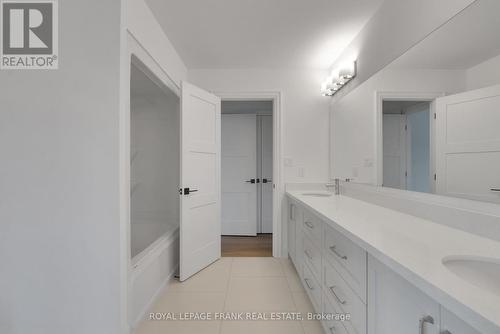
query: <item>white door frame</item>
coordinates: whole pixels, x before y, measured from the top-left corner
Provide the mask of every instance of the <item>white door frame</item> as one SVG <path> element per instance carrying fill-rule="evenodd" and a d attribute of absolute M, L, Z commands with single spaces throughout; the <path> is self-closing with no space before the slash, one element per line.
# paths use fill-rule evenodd
<path fill-rule="evenodd" d="M 374 141 L 376 156 L 375 155 L 374 172 L 374 180 L 376 180 L 376 186 L 382 186 L 383 180 L 383 101 L 415 101 L 430 102 L 430 159 L 431 179 L 432 179 L 435 172 L 435 124 L 433 115 L 435 114 L 435 101 L 437 98 L 446 95 L 442 92 L 408 92 L 386 91 L 375 91 L 375 136 Z M 435 194 L 435 184 L 432 180 L 428 180 L 431 184 L 430 190 Z"/>
<path fill-rule="evenodd" d="M 284 187 L 282 177 L 282 172 L 283 168 L 282 163 L 282 151 L 283 135 L 282 130 L 283 126 L 282 121 L 282 93 L 279 91 L 269 91 L 267 92 L 214 92 L 212 93 L 220 97 L 222 101 L 273 101 L 273 189 L 274 187 L 273 199 L 273 257 L 280 257 L 284 252 L 282 220 L 282 203 L 284 199 Z"/>

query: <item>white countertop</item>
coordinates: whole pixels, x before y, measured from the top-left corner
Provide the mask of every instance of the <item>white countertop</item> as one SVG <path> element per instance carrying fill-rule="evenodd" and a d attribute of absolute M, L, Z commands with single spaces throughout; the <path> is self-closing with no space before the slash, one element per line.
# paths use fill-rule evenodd
<path fill-rule="evenodd" d="M 500 258 L 500 242 L 495 241 L 423 219 L 345 196 L 318 197 L 304 196 L 304 190 L 287 191 L 287 195 L 299 202 L 321 217 L 327 223 L 345 235 L 373 256 L 419 288 L 445 307 L 485 334 L 500 333 L 500 296 L 470 284 L 447 269 L 442 263 L 442 259 L 448 256 L 460 255 L 493 258 Z"/>

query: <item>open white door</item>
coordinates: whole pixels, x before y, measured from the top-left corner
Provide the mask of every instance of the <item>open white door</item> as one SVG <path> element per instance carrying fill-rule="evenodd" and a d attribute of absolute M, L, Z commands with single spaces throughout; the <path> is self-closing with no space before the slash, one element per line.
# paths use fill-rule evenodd
<path fill-rule="evenodd" d="M 183 281 L 220 258 L 221 250 L 221 190 L 220 186 L 221 132 L 221 107 L 220 98 L 188 83 L 182 82 L 181 112 L 181 187 L 180 248 L 180 281 Z"/>
<path fill-rule="evenodd" d="M 257 118 L 255 114 L 240 114 L 222 115 L 222 173 L 223 177 L 222 184 L 222 235 L 231 235 L 256 236 L 257 232 L 257 146 Z"/>
<path fill-rule="evenodd" d="M 499 129 L 500 119 L 500 85 L 439 98 L 436 101 L 436 190 L 438 194 L 491 202 L 500 203 L 500 133 Z"/>

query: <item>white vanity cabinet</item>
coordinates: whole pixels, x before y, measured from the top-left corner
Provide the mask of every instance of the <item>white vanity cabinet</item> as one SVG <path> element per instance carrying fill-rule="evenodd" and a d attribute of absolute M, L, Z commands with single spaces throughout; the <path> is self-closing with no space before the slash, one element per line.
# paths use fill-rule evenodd
<path fill-rule="evenodd" d="M 320 313 L 349 315 L 349 321 L 327 320 L 322 323 L 326 333 L 331 334 L 366 334 L 366 252 L 343 235 L 327 225 L 324 221 L 313 212 L 298 202 L 289 199 L 288 204 L 288 239 L 289 255 L 295 266 L 305 289 L 316 312 Z"/>
<path fill-rule="evenodd" d="M 289 200 L 288 203 L 288 216 L 287 237 L 288 253 L 290 258 L 295 265 L 296 261 L 296 226 L 298 206 L 293 202 Z"/>
<path fill-rule="evenodd" d="M 368 256 L 368 334 L 383 334 L 388 333 L 411 334 L 440 334 L 440 305 L 400 276 L 371 256 Z"/>
<path fill-rule="evenodd" d="M 348 315 L 350 318 L 344 321 L 331 320 L 322 322 L 325 333 L 330 334 L 480 334 L 480 333 L 394 271 L 382 263 L 339 230 L 332 221 L 325 221 L 311 209 L 295 198 L 289 198 L 288 203 L 289 214 L 288 221 L 288 239 L 289 255 L 295 266 L 305 289 L 317 313 Z"/>
<path fill-rule="evenodd" d="M 303 219 L 302 210 L 301 206 L 296 202 L 289 199 L 287 207 L 288 211 L 288 221 L 287 236 L 288 254 L 294 265 L 298 268 L 298 264 L 301 258 L 300 253 L 302 252 L 301 239 L 302 241 L 301 232 Z"/>
<path fill-rule="evenodd" d="M 299 251 L 296 258 L 299 259 L 299 266 L 297 269 L 301 274 L 300 276 L 305 289 L 310 298 L 316 312 L 322 313 L 323 289 L 321 284 L 322 266 L 322 255 L 321 251 L 323 224 L 322 220 L 306 209 L 302 207 L 302 220 L 299 225 L 301 228 L 296 231 L 298 237 L 297 242 Z"/>
<path fill-rule="evenodd" d="M 476 330 L 400 276 L 371 256 L 368 256 L 368 297 L 369 301 L 368 310 L 368 334 L 381 334 L 390 333 L 415 334 L 481 334 Z"/>
<path fill-rule="evenodd" d="M 455 315 L 443 307 L 441 307 L 441 329 L 440 334 L 481 334 L 480 332 L 473 328 Z"/>

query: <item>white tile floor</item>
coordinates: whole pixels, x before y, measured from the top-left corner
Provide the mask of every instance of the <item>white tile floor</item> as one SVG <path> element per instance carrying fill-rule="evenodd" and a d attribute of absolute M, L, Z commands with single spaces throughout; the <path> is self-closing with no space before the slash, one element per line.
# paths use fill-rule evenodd
<path fill-rule="evenodd" d="M 308 312 L 313 312 L 313 308 L 300 282 L 297 274 L 289 259 L 283 258 L 264 258 L 223 258 L 188 280 L 182 283 L 176 281 L 169 284 L 153 306 L 150 312 L 160 312 L 177 314 L 187 312 L 254 312 L 302 312 L 304 316 Z M 139 334 L 192 334 L 196 333 L 211 334 L 247 334 L 323 334 L 319 321 L 264 321 L 224 320 L 198 321 L 174 320 L 151 320 L 145 319 L 134 333 Z"/>

